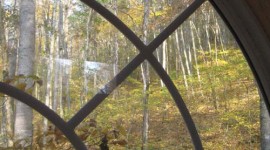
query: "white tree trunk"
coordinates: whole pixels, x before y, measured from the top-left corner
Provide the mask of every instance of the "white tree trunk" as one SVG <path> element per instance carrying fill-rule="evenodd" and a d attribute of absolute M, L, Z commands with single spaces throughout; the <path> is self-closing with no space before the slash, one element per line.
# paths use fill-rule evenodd
<path fill-rule="evenodd" d="M 197 53 L 197 49 L 195 41 L 194 30 L 193 32 L 193 28 L 192 24 L 193 25 L 192 21 L 188 22 L 190 23 L 190 30 L 192 42 L 192 46 L 194 57 L 196 71 L 199 84 L 200 92 L 201 90 L 201 94 L 203 97 L 203 93 L 201 89 L 202 89 L 202 84 L 201 79 L 200 72 L 198 64 Z"/>
<path fill-rule="evenodd" d="M 54 63 L 55 65 L 54 70 L 55 68 L 54 77 L 54 82 L 53 95 L 53 99 L 52 108 L 56 113 L 58 108 L 58 103 L 59 95 L 58 97 L 59 93 L 59 68 L 60 70 L 59 64 L 56 63 L 56 60 Z"/>
<path fill-rule="evenodd" d="M 52 95 L 53 95 L 52 105 L 52 109 L 56 112 L 57 112 L 58 104 L 58 99 L 59 83 L 58 79 L 59 75 L 59 66 L 56 62 L 56 58 L 57 60 L 59 57 L 58 45 L 57 42 L 59 39 L 57 35 L 58 34 L 53 34 L 53 42 L 51 44 L 51 50 L 53 50 L 54 60 L 54 61 L 50 63 L 52 63 L 54 64 L 53 68 L 54 72 L 54 82 Z M 56 16 L 57 4 L 54 0 L 53 11 L 51 18 L 52 21 L 51 24 L 52 27 L 55 27 L 56 21 Z"/>
<path fill-rule="evenodd" d="M 142 75 L 143 81 L 143 118 L 142 139 L 142 148 L 143 150 L 147 150 L 148 148 L 148 142 L 149 118 L 148 101 L 149 93 L 148 95 L 150 80 L 149 69 L 149 65 L 147 61 L 144 61 L 141 66 Z M 147 36 L 148 36 L 147 28 L 148 24 L 150 4 L 149 0 L 144 0 L 144 10 L 143 27 L 143 31 L 144 35 L 143 40 L 145 44 L 148 44 Z"/>
<path fill-rule="evenodd" d="M 179 63 L 180 61 L 180 66 L 182 71 L 184 83 L 186 90 L 188 90 L 188 84 L 187 80 L 186 73 L 184 66 L 183 60 L 181 55 L 180 48 L 179 37 L 178 30 L 176 30 L 175 35 L 175 40 L 178 53 Z"/>
<path fill-rule="evenodd" d="M 45 50 L 47 58 L 47 63 L 46 61 L 47 67 L 47 72 L 45 92 L 45 104 L 52 109 L 52 91 L 51 93 L 52 86 L 51 88 L 52 83 L 52 79 L 53 63 L 53 54 L 52 56 L 53 49 L 54 39 L 52 35 L 52 31 L 50 31 L 49 27 L 52 27 L 53 18 L 54 14 L 54 11 L 50 11 L 49 6 L 47 6 L 48 8 L 45 10 L 43 10 L 43 15 L 47 17 L 44 19 L 44 23 L 45 41 Z M 48 121 L 44 116 L 43 125 L 43 132 L 46 133 L 48 129 Z M 45 146 L 46 142 L 46 138 L 43 139 L 43 143 Z M 53 16 L 50 16 L 50 12 L 51 12 L 51 15 Z M 52 17 L 51 19 L 49 18 Z M 48 3 L 47 5 L 49 5 Z M 47 13 L 46 11 L 47 9 Z"/>
<path fill-rule="evenodd" d="M 61 117 L 65 116 L 64 115 L 63 100 L 63 80 L 64 82 L 63 77 L 63 73 L 64 75 L 63 71 L 63 67 L 60 63 L 59 66 L 59 73 L 58 71 L 59 75 L 58 77 L 59 83 L 58 89 L 59 94 L 58 101 L 59 99 L 58 103 L 59 101 L 58 105 L 59 103 L 59 112 Z"/>
<path fill-rule="evenodd" d="M 260 100 L 260 122 L 261 128 L 260 126 L 261 134 L 261 150 L 269 150 L 270 148 L 270 120 L 269 113 L 268 111 L 262 95 L 260 91 L 259 90 Z"/>
<path fill-rule="evenodd" d="M 0 0 L 0 51 L 2 59 L 2 61 L 0 62 L 5 63 L 7 62 L 7 58 L 6 43 L 6 39 L 5 32 L 6 34 L 5 25 L 5 18 L 4 20 L 5 16 L 4 4 L 2 3 L 5 3 Z M 6 67 L 6 65 L 0 64 L 3 65 L 3 69 L 6 70 L 7 70 Z"/>
<path fill-rule="evenodd" d="M 16 72 L 17 56 L 17 41 L 15 37 L 15 31 L 9 33 L 8 47 L 9 55 L 8 53 L 9 67 L 9 77 L 10 79 L 14 78 Z M 7 119 L 6 120 L 6 129 L 8 137 L 7 144 L 8 147 L 12 147 L 13 145 L 13 134 L 14 116 L 14 100 L 11 98 L 9 98 L 6 103 L 6 111 L 7 109 L 6 115 Z"/>
<path fill-rule="evenodd" d="M 28 75 L 32 75 L 33 73 L 34 66 L 35 48 L 35 5 L 34 0 L 22 0 L 20 6 L 20 39 L 18 59 L 18 74 L 20 75 L 21 74 L 26 76 Z M 14 135 L 15 135 L 16 147 L 30 147 L 32 143 L 33 129 L 32 121 L 33 119 L 33 114 L 32 109 L 28 106 L 16 100 L 15 126 Z M 29 79 L 28 78 L 26 88 L 30 88 L 33 84 L 31 80 Z"/>
<path fill-rule="evenodd" d="M 184 28 L 180 27 L 180 32 L 182 44 L 182 49 L 183 47 L 182 51 L 184 55 L 186 67 L 187 69 L 187 74 L 190 75 L 191 75 L 190 67 L 189 62 L 189 56 L 188 58 L 186 43 L 184 37 L 183 29 Z"/>
<path fill-rule="evenodd" d="M 194 55 L 194 59 L 196 67 L 197 77 L 200 84 L 200 88 L 201 86 L 201 79 L 200 72 L 198 66 L 197 53 L 197 49 L 195 41 L 195 36 L 194 35 L 193 28 L 192 23 L 193 25 L 192 21 L 188 22 L 190 23 L 190 30 L 192 43 L 192 47 Z"/>
<path fill-rule="evenodd" d="M 212 53 L 212 49 L 210 41 L 210 35 L 209 31 L 210 29 L 209 30 L 210 26 L 209 28 L 210 20 L 210 12 L 209 12 L 205 14 L 205 19 L 207 20 L 204 20 L 208 23 L 205 25 L 206 41 L 208 46 L 208 49 L 210 53 L 211 56 Z"/>
<path fill-rule="evenodd" d="M 162 65 L 164 69 L 165 70 L 169 69 L 167 67 L 167 40 L 165 40 L 162 44 L 162 54 L 163 52 L 162 57 L 163 57 L 162 60 Z M 161 86 L 164 87 L 165 86 L 163 82 L 161 82 Z"/>
<path fill-rule="evenodd" d="M 119 70 L 118 71 L 119 56 L 118 57 L 119 49 L 118 36 L 117 31 L 115 34 L 114 32 L 113 38 L 114 36 L 113 42 L 114 40 L 114 47 L 113 45 L 114 51 L 114 62 L 113 66 L 114 76 L 116 76 L 118 74 Z M 117 4 L 117 0 L 113 0 L 114 9 L 114 13 L 117 17 L 117 10 L 118 12 Z M 113 95 L 114 99 L 116 98 L 118 94 L 116 93 L 118 93 L 116 89 L 115 88 Z"/>

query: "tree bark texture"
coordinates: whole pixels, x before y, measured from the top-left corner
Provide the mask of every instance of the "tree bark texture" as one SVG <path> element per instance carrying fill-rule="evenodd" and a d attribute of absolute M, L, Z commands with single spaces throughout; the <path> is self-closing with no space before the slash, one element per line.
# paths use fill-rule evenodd
<path fill-rule="evenodd" d="M 35 46 L 35 5 L 34 0 L 22 0 L 20 6 L 20 40 L 18 58 L 18 74 L 21 75 L 27 76 L 28 75 L 32 75 L 33 73 L 34 68 Z M 15 126 L 15 132 L 14 130 L 15 137 L 16 147 L 27 147 L 31 146 L 32 142 L 33 130 L 32 119 L 33 121 L 33 113 L 31 108 L 24 104 L 16 100 Z M 26 88 L 31 88 L 33 85 L 31 79 L 27 79 L 26 84 L 27 84 Z"/>
<path fill-rule="evenodd" d="M 270 119 L 269 113 L 266 107 L 265 103 L 263 99 L 263 97 L 259 91 L 260 95 L 260 114 L 261 128 L 260 126 L 261 130 L 261 150 L 269 150 L 270 148 Z"/>
<path fill-rule="evenodd" d="M 143 150 L 147 150 L 148 148 L 148 142 L 149 118 L 148 101 L 149 93 L 148 95 L 149 90 L 150 80 L 149 69 L 149 65 L 147 61 L 144 61 L 141 66 L 142 75 L 143 83 L 143 119 L 142 138 L 142 148 Z M 149 0 L 144 0 L 144 9 L 143 28 L 143 42 L 146 44 L 148 44 L 148 40 L 147 39 L 148 33 L 147 29 L 148 25 L 148 21 L 150 12 L 150 4 Z"/>

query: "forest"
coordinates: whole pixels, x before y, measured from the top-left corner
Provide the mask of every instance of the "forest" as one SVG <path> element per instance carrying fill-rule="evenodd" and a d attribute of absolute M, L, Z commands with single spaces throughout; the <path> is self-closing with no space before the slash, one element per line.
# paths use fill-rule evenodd
<path fill-rule="evenodd" d="M 70 119 L 117 74 L 141 52 L 119 31 L 98 13 L 78 0 L 0 0 L 0 80 L 32 95 L 53 110 L 66 121 Z M 172 80 L 187 106 L 198 130 L 204 149 L 214 150 L 221 149 L 267 149 L 260 135 L 270 132 L 264 125 L 265 120 L 261 120 L 269 117 L 261 97 L 251 70 L 238 44 L 230 31 L 210 2 L 205 1 L 194 13 L 165 40 L 153 53 Z M 193 149 L 191 138 L 184 121 L 174 101 L 165 85 L 149 63 L 145 61 L 135 70 L 81 123 L 76 128 L 76 132 L 90 150 L 100 149 L 104 146 L 112 150 L 131 149 L 140 149 L 147 150 L 162 149 L 166 150 Z M 54 125 L 41 115 L 24 104 L 4 94 L 0 94 L 1 103 L 0 124 L 0 149 L 60 149 L 73 149 L 72 145 Z M 120 19 L 147 45 L 153 40 L 179 15 L 195 1 L 191 0 L 96 0 L 109 10 Z"/>

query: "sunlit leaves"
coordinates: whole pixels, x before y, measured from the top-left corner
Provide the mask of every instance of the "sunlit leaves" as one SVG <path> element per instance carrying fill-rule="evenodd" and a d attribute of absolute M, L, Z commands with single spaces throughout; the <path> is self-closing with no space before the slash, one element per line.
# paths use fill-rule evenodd
<path fill-rule="evenodd" d="M 25 89 L 27 85 L 26 83 L 18 83 L 16 86 L 16 88 L 21 89 L 19 90 L 25 91 Z"/>
<path fill-rule="evenodd" d="M 8 78 L 8 77 L 2 82 L 4 82 L 13 86 L 19 89 L 19 90 L 27 92 L 28 94 L 32 94 L 32 93 L 34 89 L 35 84 L 39 84 L 37 85 L 42 86 L 43 84 L 43 82 L 41 78 L 35 75 L 30 75 L 26 76 L 22 75 L 17 75 L 12 78 Z M 31 86 L 28 86 L 28 83 L 31 79 L 32 83 Z"/>

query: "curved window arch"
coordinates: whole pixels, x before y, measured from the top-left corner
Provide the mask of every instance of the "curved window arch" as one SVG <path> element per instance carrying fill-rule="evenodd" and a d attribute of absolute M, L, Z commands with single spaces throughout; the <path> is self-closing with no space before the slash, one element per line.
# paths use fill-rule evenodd
<path fill-rule="evenodd" d="M 142 42 L 138 36 L 111 12 L 106 9 L 106 8 L 96 1 L 82 0 L 82 1 L 114 25 L 126 38 L 130 40 L 139 51 L 139 54 L 128 64 L 110 81 L 89 101 L 68 121 L 66 122 L 62 119 L 48 107 L 41 103 L 36 99 L 23 92 L 4 83 L 0 82 L 0 91 L 25 103 L 40 113 L 47 118 L 60 129 L 73 145 L 77 149 L 86 149 L 86 147 L 75 133 L 75 128 L 98 106 L 115 90 L 117 86 L 121 84 L 143 61 L 147 60 L 166 86 L 174 100 L 185 122 L 191 137 L 195 149 L 203 149 L 202 143 L 194 122 L 187 107 L 178 90 L 169 76 L 153 53 L 177 28 L 201 6 L 206 1 L 202 0 L 195 0 L 150 43 L 146 45 Z M 226 18 L 222 11 L 214 1 L 210 1 L 218 11 L 230 28 L 238 41 L 243 50 L 244 48 L 241 43 L 241 39 L 238 38 L 238 34 L 234 31 L 234 27 L 230 25 L 230 20 Z M 249 54 L 244 53 L 252 68 L 262 90 L 265 100 L 268 101 L 266 92 L 263 85 L 259 80 L 260 75 L 257 75 L 257 71 L 253 65 L 253 60 L 249 59 Z"/>

